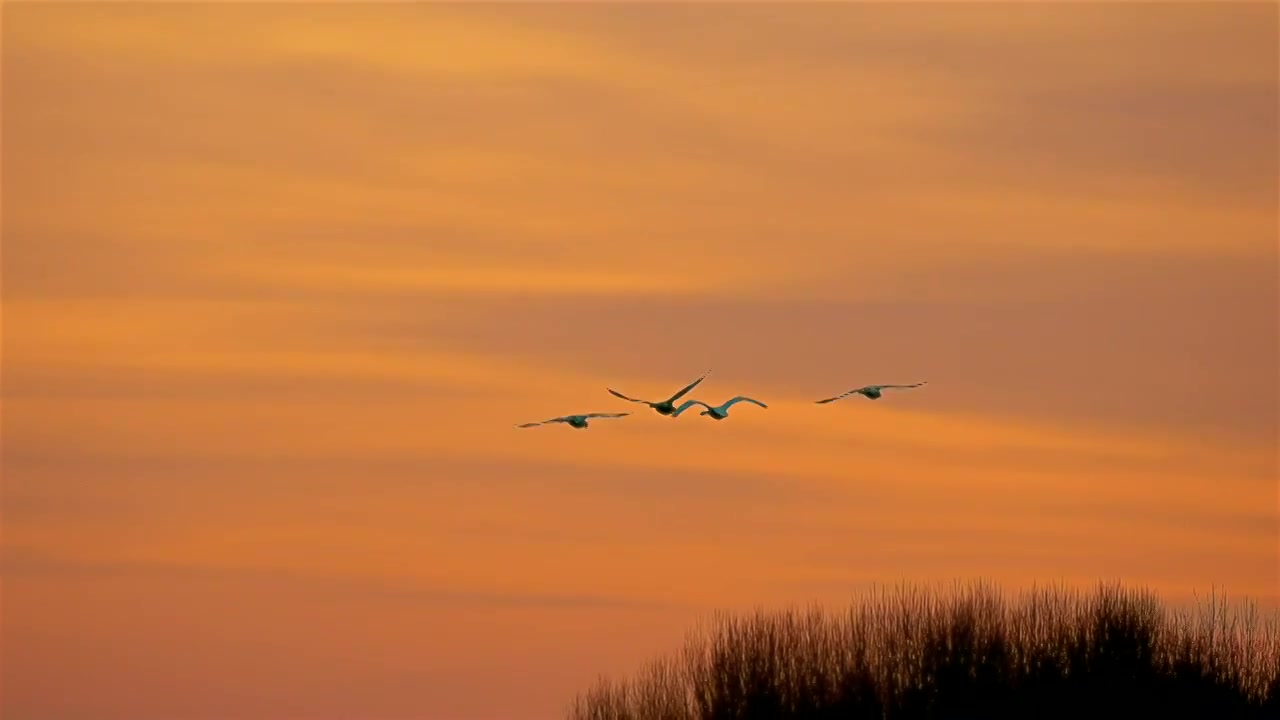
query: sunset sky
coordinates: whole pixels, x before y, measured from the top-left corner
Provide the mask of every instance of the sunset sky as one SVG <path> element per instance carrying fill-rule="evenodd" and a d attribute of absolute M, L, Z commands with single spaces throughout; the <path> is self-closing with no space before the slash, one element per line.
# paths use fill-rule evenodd
<path fill-rule="evenodd" d="M 703 4 L 697 5 L 3 4 L 3 699 L 5 720 L 515 720 L 553 718 L 600 673 L 622 674 L 680 645 L 685 630 L 715 610 L 843 602 L 875 583 L 993 579 L 1007 589 L 1121 578 L 1180 601 L 1215 588 L 1280 608 L 1280 505 L 1277 498 L 1277 6 L 1273 4 Z M 689 396 L 716 403 L 741 393 L 764 400 L 717 423 L 691 413 L 674 421 L 608 395 L 606 388 L 660 400 L 710 368 L 712 375 Z M 569 412 L 635 411 L 588 428 L 512 426 Z M 817 406 L 812 401 L 864 384 L 926 382 L 920 389 Z"/>

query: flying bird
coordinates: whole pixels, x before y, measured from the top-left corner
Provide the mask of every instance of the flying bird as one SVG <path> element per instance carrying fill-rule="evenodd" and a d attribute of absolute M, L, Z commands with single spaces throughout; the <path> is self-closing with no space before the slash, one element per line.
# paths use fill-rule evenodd
<path fill-rule="evenodd" d="M 728 411 L 731 406 L 739 402 L 749 402 L 757 405 L 763 408 L 769 407 L 763 403 L 745 396 L 738 396 L 718 406 L 713 407 L 699 400 L 690 400 L 685 402 L 673 413 L 673 417 L 677 416 L 695 404 L 702 406 L 707 409 L 699 413 L 700 416 L 710 416 L 716 420 L 722 420 L 728 417 Z"/>
<path fill-rule="evenodd" d="M 924 380 L 923 382 L 906 385 L 894 385 L 890 384 L 876 385 L 870 385 L 848 391 L 839 395 L 825 399 L 815 401 L 815 404 L 823 404 L 832 402 L 854 394 L 860 394 L 869 399 L 874 400 L 879 399 L 882 395 L 882 391 L 886 389 L 902 389 L 919 387 L 928 383 Z"/>
<path fill-rule="evenodd" d="M 710 369 L 696 380 L 666 400 L 658 402 L 653 402 L 629 397 L 618 392 L 611 388 L 607 388 L 609 392 L 615 396 L 628 401 L 636 403 L 646 404 L 661 415 L 668 416 L 674 416 L 676 409 L 674 403 L 698 385 L 709 374 Z"/>
<path fill-rule="evenodd" d="M 547 420 L 516 425 L 519 428 L 528 428 L 553 423 L 565 423 L 574 428 L 579 429 L 584 429 L 588 427 L 588 420 L 591 418 L 617 418 L 629 415 L 632 413 L 590 413 L 586 414 L 571 415 L 558 417 Z"/>

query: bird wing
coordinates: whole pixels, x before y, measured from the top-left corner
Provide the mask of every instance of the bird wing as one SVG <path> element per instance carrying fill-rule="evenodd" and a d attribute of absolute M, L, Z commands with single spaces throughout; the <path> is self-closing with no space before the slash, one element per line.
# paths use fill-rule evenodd
<path fill-rule="evenodd" d="M 680 398 L 689 392 L 701 382 L 703 381 L 710 371 L 710 369 L 697 379 L 669 398 L 666 402 L 673 403 Z"/>
<path fill-rule="evenodd" d="M 867 390 L 875 386 L 864 386 L 866 387 L 857 388 L 832 397 L 816 401 L 815 404 L 823 404 L 842 399 L 860 391 Z"/>
<path fill-rule="evenodd" d="M 710 409 L 710 406 L 703 402 L 698 400 L 688 400 L 681 405 L 672 413 L 672 417 L 677 417 L 687 409 L 696 404 Z"/>
<path fill-rule="evenodd" d="M 608 392 L 619 398 L 632 402 L 636 403 L 640 403 L 649 405 L 653 404 L 648 401 L 638 399 L 629 397 L 622 394 L 610 388 L 607 388 Z"/>
<path fill-rule="evenodd" d="M 615 418 L 622 417 L 632 414 L 630 413 L 589 413 L 582 416 L 585 418 Z"/>
<path fill-rule="evenodd" d="M 526 428 L 538 426 L 544 424 L 558 422 L 565 422 L 568 417 L 558 417 L 538 422 L 526 423 L 515 426 L 521 428 Z"/>
<path fill-rule="evenodd" d="M 726 410 L 735 403 L 746 401 L 755 404 L 763 408 L 767 408 L 768 406 L 761 402 L 745 396 L 737 396 L 725 403 L 721 407 Z"/>
<path fill-rule="evenodd" d="M 913 384 L 909 384 L 909 386 L 893 386 L 893 384 L 883 384 L 883 386 L 867 386 L 862 389 L 882 389 L 901 388 L 918 387 L 923 386 L 924 383 L 915 383 Z"/>

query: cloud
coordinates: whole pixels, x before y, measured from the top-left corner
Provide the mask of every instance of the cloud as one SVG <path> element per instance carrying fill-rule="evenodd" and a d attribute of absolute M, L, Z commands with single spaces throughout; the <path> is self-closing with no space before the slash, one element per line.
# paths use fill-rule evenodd
<path fill-rule="evenodd" d="M 466 717 L 483 679 L 505 678 L 495 718 L 560 690 L 589 660 L 558 657 L 567 638 L 614 661 L 655 638 L 649 620 L 683 628 L 692 607 L 791 599 L 851 579 L 988 573 L 1013 583 L 1046 574 L 1081 582 L 1121 573 L 1170 589 L 1218 581 L 1264 593 L 1274 578 L 1277 274 L 1275 234 L 1275 7 L 1011 5 L 360 6 L 311 4 L 304 7 L 84 5 L 7 8 L 5 19 L 4 292 L 5 540 L 28 630 L 19 639 L 31 691 L 10 706 L 19 714 L 143 717 L 137 674 L 162 670 L 171 699 L 147 693 L 155 717 L 253 708 L 258 716 L 298 715 L 297 697 L 324 711 Z M 658 399 L 709 368 L 699 399 L 757 395 L 772 407 L 737 409 L 730 421 L 670 420 L 607 395 L 605 387 Z M 584 431 L 511 425 L 562 413 L 620 408 L 637 414 Z M 812 400 L 868 382 L 930 382 L 886 399 L 813 406 Z M 50 677 L 85 690 L 56 708 Z"/>
<path fill-rule="evenodd" d="M 1272 74 L 1259 70 L 1274 42 L 1221 42 L 1229 31 L 1266 27 L 1229 8 L 1138 16 L 1121 8 L 1020 9 L 1007 14 L 957 8 L 634 8 L 625 23 L 591 8 L 514 10 L 330 6 L 315 11 L 345 27 L 292 23 L 289 9 L 248 6 L 142 10 L 119 6 L 93 10 L 100 32 L 86 37 L 59 7 L 23 8 L 11 25 L 8 134 L 23 138 L 5 156 L 11 212 L 6 217 L 8 297 L 55 293 L 295 293 L 344 268 L 395 288 L 596 292 L 728 290 L 777 294 L 826 291 L 851 271 L 862 277 L 842 293 L 879 295 L 915 266 L 943 273 L 973 257 L 1044 246 L 1126 252 L 1266 255 L 1275 217 L 1265 149 L 1275 136 Z M 461 28 L 494 52 L 455 53 L 445 39 Z M 215 43 L 195 31 L 212 23 L 231 34 Z M 1110 43 L 1109 28 L 1126 28 L 1126 43 Z M 270 282 L 258 277 L 267 267 L 288 273 Z M 671 18 L 687 20 L 690 31 L 672 30 Z"/>
<path fill-rule="evenodd" d="M 62 558 L 26 548 L 9 546 L 5 550 L 5 571 L 19 578 L 69 576 L 81 579 L 159 579 L 241 583 L 250 582 L 256 585 L 289 585 L 308 592 L 336 596 L 347 594 L 433 606 L 458 606 L 475 607 L 514 606 L 559 609 L 601 608 L 634 610 L 670 607 L 667 603 L 636 598 L 583 594 L 543 594 L 535 593 L 472 591 L 456 587 L 435 587 L 350 576 L 315 575 L 282 569 L 226 566 L 221 567 L 147 562 L 91 561 Z"/>
<path fill-rule="evenodd" d="M 1265 441 L 1274 435 L 1276 287 L 1274 262 L 1168 257 L 1131 258 L 1084 252 L 1029 251 L 973 260 L 938 274 L 927 270 L 871 276 L 890 278 L 897 286 L 865 300 L 752 297 L 749 283 L 742 291 L 702 297 L 573 299 L 427 296 L 444 317 L 416 312 L 414 300 L 373 301 L 349 318 L 335 317 L 333 325 L 412 354 L 417 348 L 446 348 L 589 374 L 579 384 L 655 382 L 718 368 L 702 392 L 752 392 L 815 399 L 867 382 L 929 382 L 929 407 L 958 412 L 981 406 L 983 413 L 1032 417 L 1051 422 L 1161 426 Z"/>

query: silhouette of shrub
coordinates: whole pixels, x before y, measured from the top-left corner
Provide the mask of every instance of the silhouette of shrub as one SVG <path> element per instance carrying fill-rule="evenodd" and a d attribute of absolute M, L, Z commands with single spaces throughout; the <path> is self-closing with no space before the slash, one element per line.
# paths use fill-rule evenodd
<path fill-rule="evenodd" d="M 1191 610 L 1171 610 L 1149 591 L 1102 583 L 1092 594 L 1059 588 L 1033 588 L 1009 602 L 993 584 L 976 583 L 942 592 L 911 585 L 873 591 L 842 614 L 830 614 L 817 607 L 740 615 L 719 613 L 689 634 L 682 654 L 650 664 L 629 681 L 603 678 L 571 703 L 569 720 L 776 720 L 1008 718 L 1147 717 L 1174 718 L 1280 718 L 1280 614 L 1263 619 L 1252 604 L 1230 606 L 1215 594 Z"/>

